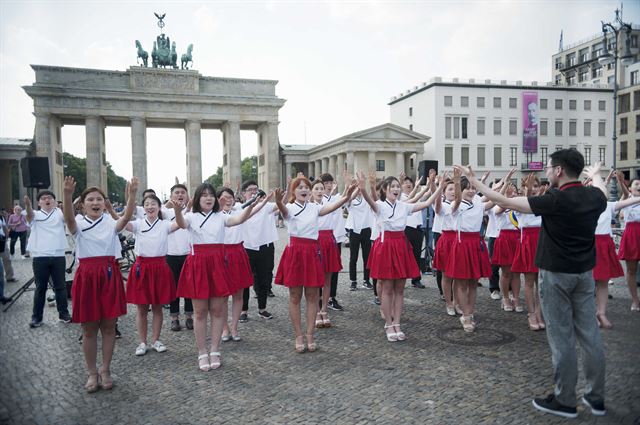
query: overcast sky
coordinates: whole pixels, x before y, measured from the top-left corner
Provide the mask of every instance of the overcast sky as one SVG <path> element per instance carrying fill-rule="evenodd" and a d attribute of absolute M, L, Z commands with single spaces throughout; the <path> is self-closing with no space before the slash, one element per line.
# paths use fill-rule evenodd
<path fill-rule="evenodd" d="M 287 102 L 280 112 L 279 136 L 282 144 L 321 144 L 344 135 L 389 121 L 389 98 L 435 76 L 502 80 L 551 81 L 551 55 L 557 51 L 560 33 L 563 29 L 565 45 L 600 32 L 600 20 L 613 20 L 617 1 L 556 0 L 520 1 L 336 1 L 332 2 L 280 1 L 175 2 L 67 1 L 0 1 L 0 137 L 32 137 L 34 129 L 33 104 L 20 86 L 33 84 L 34 76 L 29 64 L 124 70 L 136 63 L 136 38 L 149 53 L 158 30 L 153 12 L 166 13 L 165 33 L 176 43 L 179 56 L 193 42 L 194 69 L 206 76 L 277 79 L 276 93 Z M 186 178 L 184 130 L 148 129 L 148 184 L 160 192 L 168 190 L 175 174 L 182 180 Z M 106 128 L 107 158 L 118 174 L 131 178 L 131 149 L 130 128 Z M 205 130 L 202 134 L 203 178 L 215 172 L 222 159 L 222 138 L 219 131 Z M 84 127 L 66 126 L 62 130 L 63 150 L 85 157 Z M 624 20 L 640 24 L 640 1 L 627 1 L 624 5 Z M 256 132 L 242 132 L 242 157 L 256 153 Z"/>

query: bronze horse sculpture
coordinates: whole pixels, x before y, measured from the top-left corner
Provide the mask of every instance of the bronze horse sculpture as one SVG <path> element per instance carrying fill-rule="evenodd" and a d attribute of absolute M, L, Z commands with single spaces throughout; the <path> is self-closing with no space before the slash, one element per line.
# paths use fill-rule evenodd
<path fill-rule="evenodd" d="M 142 59 L 143 63 L 143 66 L 146 67 L 148 66 L 148 52 L 143 49 L 139 40 L 135 40 L 135 44 L 137 48 L 137 56 L 136 60 L 139 65 L 139 59 Z"/>

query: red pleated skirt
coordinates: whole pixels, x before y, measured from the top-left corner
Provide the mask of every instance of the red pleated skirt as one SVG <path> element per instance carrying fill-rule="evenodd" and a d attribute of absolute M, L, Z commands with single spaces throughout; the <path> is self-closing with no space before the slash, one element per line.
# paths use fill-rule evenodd
<path fill-rule="evenodd" d="M 455 238 L 452 245 L 450 255 L 446 267 L 448 272 L 447 276 L 456 279 L 477 279 L 491 276 L 491 266 L 488 253 L 488 249 L 479 232 L 460 232 L 455 234 Z"/>
<path fill-rule="evenodd" d="M 176 299 L 176 287 L 171 270 L 166 262 L 166 257 L 140 257 L 139 255 L 136 259 L 129 272 L 126 288 L 126 299 L 129 304 L 168 304 Z"/>
<path fill-rule="evenodd" d="M 114 319 L 127 313 L 125 291 L 120 269 L 114 257 L 110 256 L 81 258 L 75 275 L 72 287 L 72 321 L 76 323 L 94 322 L 105 319 Z"/>
<path fill-rule="evenodd" d="M 193 254 L 188 255 L 181 272 L 178 285 L 177 297 L 196 299 L 208 299 L 214 297 L 227 297 L 234 293 L 234 287 L 231 283 L 227 272 L 227 268 L 225 262 L 225 250 L 223 244 L 195 244 L 193 247 Z"/>
<path fill-rule="evenodd" d="M 442 272 L 444 275 L 449 276 L 446 269 L 447 264 L 447 260 L 450 256 L 451 250 L 452 245 L 455 240 L 456 233 L 450 230 L 443 231 L 436 244 L 433 265 L 434 268 Z"/>
<path fill-rule="evenodd" d="M 614 242 L 610 235 L 607 234 L 603 235 L 595 235 L 596 255 L 596 264 L 592 271 L 594 280 L 597 281 L 607 281 L 612 278 L 624 276 L 624 271 L 616 254 Z"/>
<path fill-rule="evenodd" d="M 516 250 L 519 244 L 520 234 L 520 230 L 500 230 L 499 237 L 494 241 L 493 255 L 490 262 L 494 265 L 507 266 L 511 266 L 513 262 Z"/>
<path fill-rule="evenodd" d="M 330 273 L 339 272 L 342 268 L 340 253 L 337 246 L 337 243 L 332 230 L 320 230 L 318 241 L 320 246 L 323 263 L 324 273 Z"/>
<path fill-rule="evenodd" d="M 232 284 L 235 288 L 235 292 L 241 289 L 247 288 L 253 286 L 253 275 L 248 255 L 242 243 L 225 245 L 225 255 L 228 268 L 227 272 Z"/>
<path fill-rule="evenodd" d="M 522 234 L 520 242 L 516 249 L 511 269 L 512 272 L 523 273 L 538 273 L 538 269 L 535 265 L 535 258 L 538 242 L 540 227 L 528 227 L 522 229 Z"/>
<path fill-rule="evenodd" d="M 291 237 L 289 243 L 284 250 L 279 263 L 275 278 L 275 283 L 289 287 L 324 287 L 324 268 L 321 255 L 321 249 L 318 241 L 314 239 Z"/>
<path fill-rule="evenodd" d="M 618 258 L 623 260 L 640 261 L 640 222 L 628 222 L 625 227 L 620 244 L 618 254 Z"/>
<path fill-rule="evenodd" d="M 370 268 L 370 278 L 387 280 L 394 279 L 405 279 L 412 278 L 421 275 L 410 244 L 403 231 L 384 231 L 384 243 L 382 240 L 382 235 L 376 239 L 371 249 L 366 268 Z"/>

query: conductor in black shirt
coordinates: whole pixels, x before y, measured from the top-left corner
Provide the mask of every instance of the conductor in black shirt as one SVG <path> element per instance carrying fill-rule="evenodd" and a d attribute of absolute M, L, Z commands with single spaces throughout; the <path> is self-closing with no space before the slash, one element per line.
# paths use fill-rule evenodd
<path fill-rule="evenodd" d="M 606 209 L 606 189 L 600 175 L 600 164 L 587 168 L 585 172 L 592 180 L 592 187 L 585 186 L 578 180 L 584 168 L 584 158 L 576 149 L 563 149 L 551 154 L 544 171 L 553 188 L 544 195 L 536 197 L 507 198 L 477 180 L 470 167 L 454 166 L 467 176 L 479 191 L 502 207 L 542 216 L 542 225 L 534 264 L 539 268 L 539 289 L 542 309 L 547 325 L 547 334 L 554 370 L 555 391 L 546 398 L 537 398 L 533 400 L 534 407 L 541 411 L 569 418 L 577 417 L 575 389 L 578 377 L 576 339 L 583 350 L 583 368 L 586 380 L 586 386 L 582 401 L 595 416 L 607 414 L 604 403 L 605 381 L 605 360 L 603 346 L 596 318 L 594 295 L 595 285 L 591 272 L 595 264 L 595 231 L 600 214 Z"/>

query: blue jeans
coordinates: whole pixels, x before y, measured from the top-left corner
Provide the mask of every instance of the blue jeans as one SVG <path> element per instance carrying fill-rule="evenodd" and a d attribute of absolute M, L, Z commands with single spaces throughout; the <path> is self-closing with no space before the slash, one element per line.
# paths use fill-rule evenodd
<path fill-rule="evenodd" d="M 546 330 L 554 367 L 555 395 L 559 403 L 572 407 L 576 407 L 576 398 L 575 389 L 578 378 L 578 371 L 576 345 L 576 339 L 583 351 L 582 361 L 586 380 L 585 394 L 591 400 L 604 402 L 605 382 L 605 358 L 603 345 L 596 318 L 596 312 L 594 295 L 595 285 L 591 270 L 579 274 L 551 272 L 540 268 L 539 273 L 539 291 L 542 310 L 546 323 Z"/>
<path fill-rule="evenodd" d="M 34 301 L 32 319 L 39 322 L 43 321 L 43 313 L 47 288 L 49 280 L 51 279 L 55 295 L 57 309 L 60 319 L 69 315 L 68 308 L 67 294 L 65 282 L 65 270 L 66 264 L 64 255 L 60 257 L 33 257 L 33 270 L 36 286 L 34 297 Z"/>

